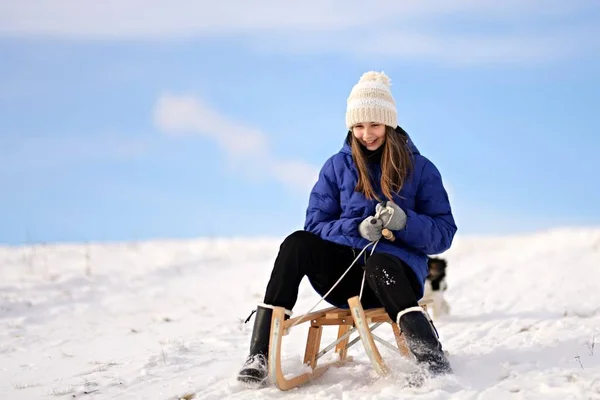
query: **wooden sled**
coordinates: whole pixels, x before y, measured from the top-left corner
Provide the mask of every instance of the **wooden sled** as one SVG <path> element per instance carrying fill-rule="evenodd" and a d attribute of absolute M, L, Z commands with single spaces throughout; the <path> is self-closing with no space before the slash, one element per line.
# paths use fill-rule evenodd
<path fill-rule="evenodd" d="M 375 342 L 376 341 L 405 357 L 412 357 L 401 332 L 396 323 L 390 319 L 383 307 L 364 310 L 358 296 L 348 299 L 349 309 L 343 309 L 332 307 L 310 313 L 305 316 L 285 320 L 285 309 L 281 307 L 274 307 L 272 318 L 269 347 L 268 370 L 270 380 L 281 390 L 289 390 L 319 377 L 332 366 L 340 366 L 353 359 L 347 355 L 349 348 L 360 340 L 370 360 L 373 367 L 380 376 L 386 376 L 389 371 L 379 352 Z M 312 370 L 289 379 L 284 376 L 281 364 L 281 348 L 282 338 L 289 333 L 290 327 L 302 324 L 310 321 L 304 357 L 304 363 Z M 396 341 L 397 348 L 372 333 L 372 331 L 384 323 L 389 323 L 392 327 Z M 324 326 L 338 326 L 338 334 L 336 340 L 320 351 L 322 331 Z M 318 359 L 335 348 L 339 360 L 318 365 Z M 350 342 L 350 334 L 358 332 L 358 336 Z M 426 303 L 419 302 L 420 306 L 426 311 Z"/>

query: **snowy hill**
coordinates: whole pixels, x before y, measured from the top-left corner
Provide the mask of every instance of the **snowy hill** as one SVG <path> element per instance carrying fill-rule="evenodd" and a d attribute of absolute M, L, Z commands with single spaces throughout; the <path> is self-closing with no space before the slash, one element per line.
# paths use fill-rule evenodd
<path fill-rule="evenodd" d="M 452 249 L 444 255 L 449 261 L 447 297 L 453 312 L 436 323 L 456 373 L 455 377 L 433 381 L 421 389 L 406 389 L 399 375 L 379 380 L 358 345 L 349 350 L 356 362 L 339 369 L 332 369 L 312 384 L 284 393 L 271 386 L 254 392 L 237 385 L 233 379 L 247 352 L 252 323 L 242 323 L 262 296 L 281 239 L 213 239 L 132 243 L 0 247 L 0 399 L 82 398 L 171 399 L 192 391 L 198 399 L 249 398 L 392 399 L 410 397 L 428 399 L 599 399 L 600 391 L 600 229 L 565 229 L 520 236 L 484 238 L 458 237 Z M 284 338 L 284 367 L 289 373 L 299 370 L 304 348 L 304 327 Z M 304 280 L 295 312 L 298 316 L 313 306 L 319 299 Z M 381 350 L 388 363 L 401 372 L 403 363 L 385 349 Z M 379 334 L 391 338 L 391 329 L 385 327 Z M 337 332 L 324 330 L 324 342 Z"/>

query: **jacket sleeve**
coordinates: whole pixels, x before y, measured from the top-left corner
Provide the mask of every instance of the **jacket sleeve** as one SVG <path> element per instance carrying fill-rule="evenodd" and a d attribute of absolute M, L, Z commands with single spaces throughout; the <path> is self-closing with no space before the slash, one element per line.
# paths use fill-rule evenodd
<path fill-rule="evenodd" d="M 317 181 L 310 194 L 304 229 L 308 231 L 324 237 L 341 235 L 342 236 L 357 236 L 358 228 L 361 218 L 340 218 L 342 211 L 340 203 L 340 190 L 335 173 L 332 156 L 324 165 L 321 170 Z"/>
<path fill-rule="evenodd" d="M 450 248 L 457 229 L 451 209 L 447 192 L 444 187 L 440 173 L 434 164 L 428 160 L 423 168 L 417 192 L 415 210 L 406 209 L 407 221 L 405 228 L 394 232 L 397 241 L 430 255 L 442 253 Z"/>

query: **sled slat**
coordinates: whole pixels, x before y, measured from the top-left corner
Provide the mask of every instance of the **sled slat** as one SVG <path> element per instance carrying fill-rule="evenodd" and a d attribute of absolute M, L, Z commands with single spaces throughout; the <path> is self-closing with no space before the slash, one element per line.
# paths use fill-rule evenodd
<path fill-rule="evenodd" d="M 291 318 L 285 321 L 284 322 L 284 326 L 283 324 L 284 329 L 287 329 L 291 326 L 297 321 L 301 319 L 302 319 L 300 323 L 313 320 L 324 316 L 330 311 L 338 309 L 334 307 L 329 308 L 318 311 L 313 312 L 308 314 L 304 317 L 300 316 L 299 317 Z"/>
<path fill-rule="evenodd" d="M 323 318 L 315 320 L 310 324 L 313 326 L 321 326 L 342 325 L 353 325 L 353 320 L 351 316 L 347 316 L 349 317 L 335 319 Z"/>
<path fill-rule="evenodd" d="M 328 319 L 339 319 L 351 317 L 350 311 L 346 310 L 336 309 L 335 311 L 331 311 L 326 313 L 325 318 Z"/>

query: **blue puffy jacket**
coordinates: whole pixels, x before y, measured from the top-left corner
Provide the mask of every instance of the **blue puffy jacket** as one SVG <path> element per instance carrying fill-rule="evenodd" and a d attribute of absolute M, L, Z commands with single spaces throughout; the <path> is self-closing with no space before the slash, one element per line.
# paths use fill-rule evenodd
<path fill-rule="evenodd" d="M 392 200 L 406 212 L 407 220 L 405 228 L 394 232 L 396 240 L 391 242 L 381 238 L 374 251 L 395 255 L 405 262 L 415 273 L 421 285 L 421 293 L 417 294 L 418 298 L 422 297 L 424 283 L 428 272 L 427 255 L 439 254 L 449 249 L 457 229 L 452 213 L 447 193 L 444 187 L 440 173 L 434 164 L 420 153 L 408 135 L 407 136 L 414 158 L 414 165 L 412 173 L 399 193 Z M 353 161 L 349 143 L 347 139 L 341 150 L 326 161 L 310 194 L 304 229 L 317 235 L 326 240 L 359 249 L 364 248 L 369 242 L 360 236 L 358 226 L 362 220 L 375 213 L 376 200 L 367 200 L 363 194 L 354 190 L 358 180 L 358 171 Z M 374 190 L 381 199 L 385 199 L 380 186 L 381 169 L 380 164 L 369 164 L 374 178 Z M 366 251 L 370 253 L 371 246 Z"/>

